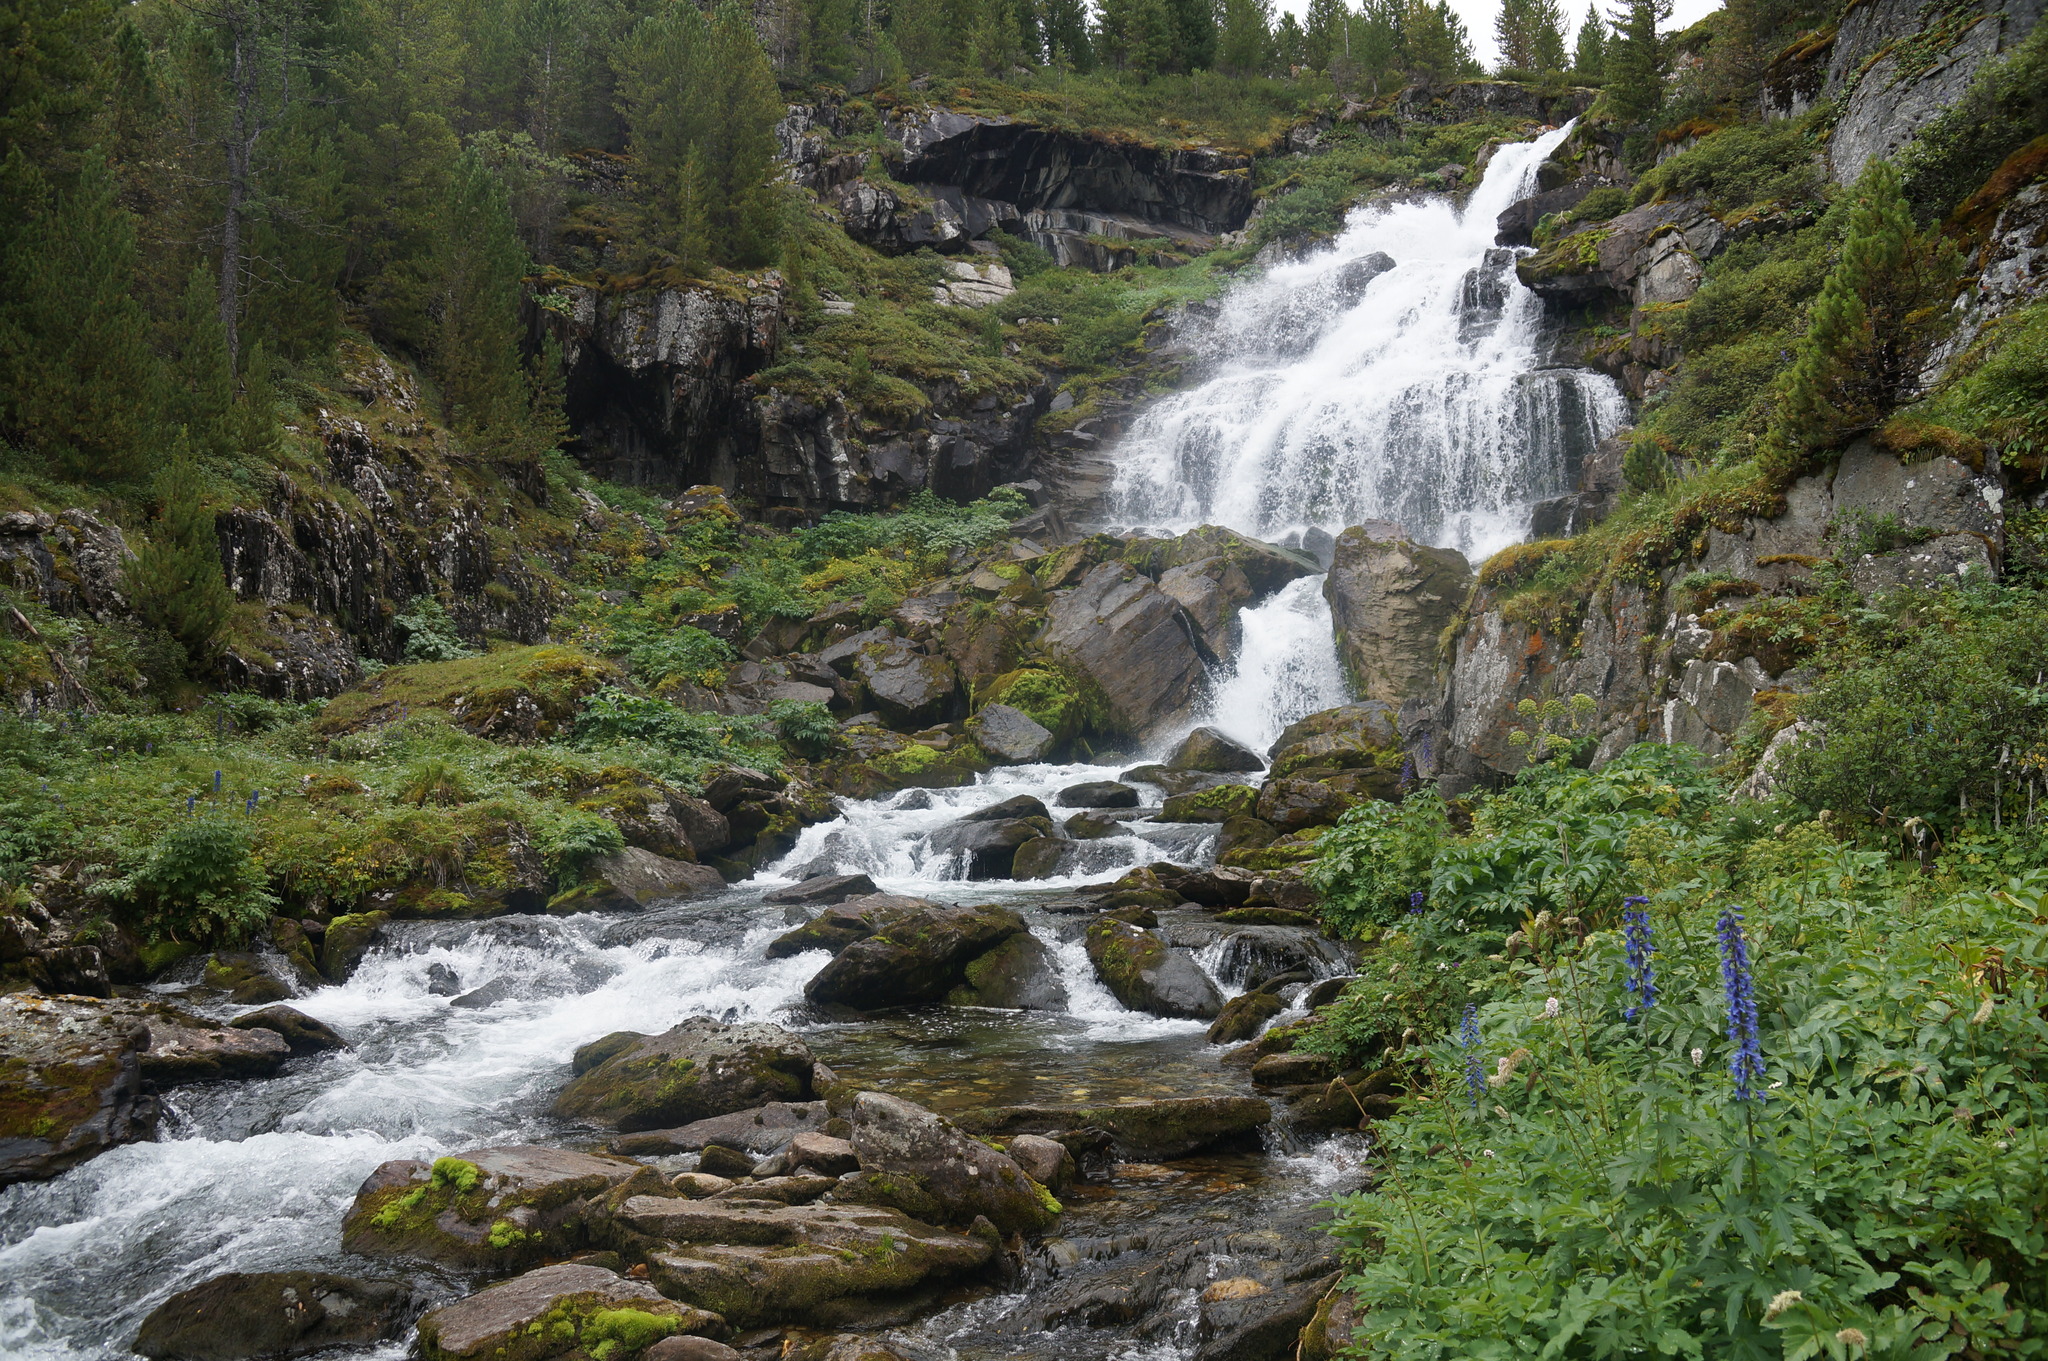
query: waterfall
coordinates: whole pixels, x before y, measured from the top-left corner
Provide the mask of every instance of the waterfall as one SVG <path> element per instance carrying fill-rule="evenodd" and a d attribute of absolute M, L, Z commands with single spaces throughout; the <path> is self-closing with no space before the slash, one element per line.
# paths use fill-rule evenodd
<path fill-rule="evenodd" d="M 1440 194 L 1362 208 L 1327 250 L 1274 268 L 1225 295 L 1213 320 L 1191 326 L 1184 340 L 1210 363 L 1211 378 L 1150 407 L 1120 446 L 1110 509 L 1115 521 L 1166 533 L 1214 522 L 1274 542 L 1377 520 L 1398 522 L 1416 539 L 1480 558 L 1524 537 L 1533 503 L 1569 490 L 1578 458 L 1625 419 L 1625 400 L 1612 380 L 1586 371 L 1544 365 L 1540 300 L 1514 276 L 1515 251 L 1493 246 L 1496 215 L 1534 189 L 1535 169 L 1569 132 L 1569 124 L 1531 142 L 1501 146 L 1463 209 Z"/>
<path fill-rule="evenodd" d="M 1239 616 L 1242 639 L 1232 669 L 1212 682 L 1206 723 L 1254 750 L 1265 751 L 1288 724 L 1306 715 L 1346 703 L 1350 696 L 1333 645 L 1332 614 L 1321 592 L 1322 576 L 1299 579 Z"/>

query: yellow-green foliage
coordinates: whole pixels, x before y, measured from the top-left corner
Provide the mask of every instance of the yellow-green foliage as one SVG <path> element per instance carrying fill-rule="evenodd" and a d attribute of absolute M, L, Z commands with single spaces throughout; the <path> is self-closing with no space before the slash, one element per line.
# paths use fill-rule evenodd
<path fill-rule="evenodd" d="M 327 735 L 349 732 L 417 711 L 434 710 L 449 713 L 467 728 L 502 732 L 519 719 L 518 709 L 530 703 L 538 714 L 537 735 L 555 733 L 574 713 L 578 700 L 616 677 L 616 668 L 575 648 L 546 645 L 503 648 L 483 655 L 456 660 L 388 668 L 330 702 L 314 727 Z"/>

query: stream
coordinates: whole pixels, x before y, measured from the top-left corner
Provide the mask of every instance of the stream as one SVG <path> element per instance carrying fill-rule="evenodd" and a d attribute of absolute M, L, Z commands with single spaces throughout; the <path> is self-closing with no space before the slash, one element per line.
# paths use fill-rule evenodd
<path fill-rule="evenodd" d="M 353 1049 L 292 1060 L 274 1079 L 172 1089 L 158 1142 L 120 1146 L 51 1181 L 0 1190 L 0 1356 L 64 1361 L 124 1356 L 141 1320 L 168 1296 L 219 1272 L 311 1269 L 387 1277 L 401 1264 L 342 1254 L 339 1223 L 365 1176 L 385 1160 L 436 1157 L 488 1144 L 564 1142 L 570 1135 L 546 1113 L 578 1046 L 618 1029 L 657 1033 L 692 1015 L 785 1024 L 841 1075 L 947 1112 L 972 1106 L 1249 1092 L 1248 1072 L 1205 1041 L 1205 1024 L 1126 1011 L 1096 979 L 1080 943 L 1086 903 L 1074 891 L 1160 859 L 1202 865 L 1213 855 L 1214 827 L 1150 823 L 1137 808 L 1121 834 L 1079 844 L 1056 880 L 974 883 L 927 836 L 973 808 L 1115 774 L 1115 767 L 1043 765 L 999 769 L 967 789 L 915 790 L 843 806 L 767 874 L 719 894 L 631 915 L 395 923 L 351 978 L 290 1003 L 341 1032 Z M 1464 211 L 1441 197 L 1362 211 L 1328 251 L 1275 269 L 1226 297 L 1201 344 L 1221 362 L 1217 378 L 1159 402 L 1127 439 L 1118 509 L 1127 525 L 1187 527 L 1204 521 L 1303 545 L 1367 518 L 1401 519 L 1416 537 L 1476 554 L 1522 537 L 1532 501 L 1565 488 L 1576 456 L 1621 419 L 1621 398 L 1605 378 L 1543 364 L 1535 303 L 1492 244 L 1493 216 L 1524 193 L 1561 131 L 1497 151 Z M 1187 1361 L 1196 1351 L 1197 1292 L 1252 1254 L 1322 1249 L 1315 1227 L 1330 1196 L 1365 1185 L 1364 1134 L 1298 1139 L 1275 1127 L 1263 1150 L 1115 1167 L 1071 1192 L 1056 1233 L 1029 1246 L 1021 1274 L 929 1301 L 924 1316 L 864 1320 L 914 1358 Z M 775 887 L 829 871 L 865 871 L 886 892 L 1013 907 L 1053 953 L 1068 1000 L 1063 1013 L 937 1008 L 846 1022 L 808 1008 L 802 987 L 827 961 L 822 951 L 770 962 L 763 949 L 798 917 L 761 899 Z M 1243 613 L 1236 655 L 1216 668 L 1200 719 L 1262 749 L 1294 718 L 1347 702 L 1319 577 L 1306 578 Z M 1231 996 L 1242 987 L 1199 914 L 1161 913 L 1162 927 Z M 468 1292 L 460 1275 L 416 1267 L 411 1279 L 430 1303 Z M 517 984 L 493 1006 L 461 1009 L 451 997 L 501 978 Z M 196 994 L 181 1003 L 221 1018 L 241 1010 Z M 402 1340 L 354 1356 L 403 1357 Z"/>

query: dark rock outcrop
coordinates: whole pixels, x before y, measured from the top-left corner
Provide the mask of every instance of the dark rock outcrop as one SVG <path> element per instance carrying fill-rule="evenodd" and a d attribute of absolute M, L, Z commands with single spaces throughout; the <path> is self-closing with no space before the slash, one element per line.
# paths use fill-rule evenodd
<path fill-rule="evenodd" d="M 156 1101 L 143 1093 L 141 1058 L 151 1039 L 146 1024 L 132 1013 L 79 998 L 18 994 L 0 997 L 0 1187 L 18 1181 L 47 1179 L 115 1145 L 154 1137 L 157 1115 Z"/>
<path fill-rule="evenodd" d="M 1471 567 L 1457 551 L 1417 544 L 1396 526 L 1350 527 L 1337 539 L 1333 564 L 1322 588 L 1331 608 L 1342 660 L 1356 697 L 1395 706 L 1430 689 L 1440 637 L 1465 603 L 1473 582 Z"/>
<path fill-rule="evenodd" d="M 843 1005 L 865 1010 L 936 1002 L 965 980 L 970 962 L 1026 929 L 1022 918 L 1001 907 L 927 907 L 896 919 L 873 934 L 847 946 L 805 986 L 805 996 L 814 1003 Z"/>
<path fill-rule="evenodd" d="M 350 1048 L 348 1042 L 326 1024 L 289 1006 L 273 1004 L 236 1017 L 229 1022 L 230 1027 L 241 1029 L 262 1029 L 272 1031 L 283 1037 L 293 1054 L 303 1054 Z"/>
<path fill-rule="evenodd" d="M 1221 1012 L 1224 1000 L 1214 984 L 1186 951 L 1169 948 L 1158 933 L 1106 916 L 1091 923 L 1086 932 L 1086 949 L 1098 976 L 1124 1006 L 1162 1016 L 1213 1019 Z"/>
<path fill-rule="evenodd" d="M 1122 563 L 1103 563 L 1091 569 L 1076 586 L 1056 594 L 1044 640 L 1047 651 L 1084 674 L 1103 695 L 1111 724 L 1142 740 L 1187 710 L 1205 670 L 1176 602 L 1145 577 Z"/>
<path fill-rule="evenodd" d="M 905 896 L 871 893 L 837 903 L 803 925 L 795 928 L 770 943 L 765 954 L 769 958 L 782 958 L 815 949 L 825 949 L 836 955 L 850 945 L 913 913 L 938 906 L 928 900 Z"/>

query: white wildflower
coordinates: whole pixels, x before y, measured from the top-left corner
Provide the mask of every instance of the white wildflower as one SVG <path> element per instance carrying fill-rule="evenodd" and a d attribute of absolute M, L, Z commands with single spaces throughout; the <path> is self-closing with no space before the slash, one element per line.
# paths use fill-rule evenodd
<path fill-rule="evenodd" d="M 1559 998 L 1552 996 L 1547 999 L 1544 1008 L 1544 1014 L 1546 1018 L 1556 1018 L 1561 1014 L 1562 1004 Z"/>
<path fill-rule="evenodd" d="M 1795 1305 L 1803 1301 L 1803 1293 L 1797 1290 L 1786 1290 L 1780 1292 L 1772 1298 L 1763 1315 L 1764 1321 L 1768 1322 L 1774 1320 Z"/>
<path fill-rule="evenodd" d="M 1697 1068 L 1702 1065 L 1705 1055 L 1705 1051 L 1699 1047 L 1694 1047 L 1690 1052 L 1691 1063 Z"/>

